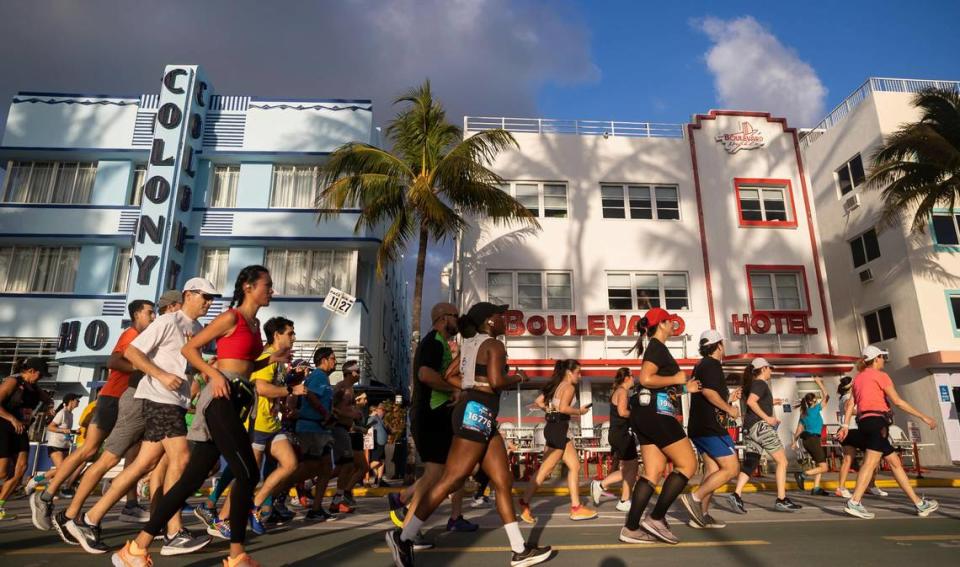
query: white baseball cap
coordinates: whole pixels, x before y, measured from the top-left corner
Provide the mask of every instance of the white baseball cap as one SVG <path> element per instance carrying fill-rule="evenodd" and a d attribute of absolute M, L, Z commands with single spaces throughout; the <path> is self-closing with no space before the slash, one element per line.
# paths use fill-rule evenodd
<path fill-rule="evenodd" d="M 715 344 L 723 341 L 723 337 L 718 331 L 713 329 L 709 329 L 700 334 L 699 344 L 702 346 L 707 346 Z"/>
<path fill-rule="evenodd" d="M 199 292 L 205 294 L 217 296 L 221 295 L 210 281 L 201 277 L 195 277 L 186 282 L 183 288 L 184 292 L 190 291 Z"/>
<path fill-rule="evenodd" d="M 771 365 L 765 358 L 759 357 L 754 359 L 751 363 L 751 367 L 758 370 L 767 367 L 771 367 Z"/>
<path fill-rule="evenodd" d="M 863 349 L 862 354 L 865 361 L 868 362 L 874 359 L 879 356 L 883 356 L 885 357 L 889 355 L 888 351 L 884 350 L 872 345 L 869 345 Z"/>

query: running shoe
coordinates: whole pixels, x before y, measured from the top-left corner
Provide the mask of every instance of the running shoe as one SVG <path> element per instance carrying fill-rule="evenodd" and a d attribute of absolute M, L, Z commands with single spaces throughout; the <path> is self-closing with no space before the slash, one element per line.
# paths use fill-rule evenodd
<path fill-rule="evenodd" d="M 285 523 L 291 521 L 296 517 L 296 513 L 288 509 L 284 500 L 279 501 L 275 500 L 273 508 L 273 514 L 279 516 L 281 520 Z"/>
<path fill-rule="evenodd" d="M 615 507 L 617 511 L 625 512 L 629 512 L 631 508 L 631 500 L 619 500 Z"/>
<path fill-rule="evenodd" d="M 233 558 L 228 557 L 223 560 L 222 567 L 261 567 L 261 564 L 255 560 L 247 553 L 243 553 Z"/>
<path fill-rule="evenodd" d="M 307 521 L 320 522 L 324 522 L 330 520 L 335 517 L 326 511 L 321 508 L 317 510 L 310 510 L 305 514 L 304 519 Z"/>
<path fill-rule="evenodd" d="M 552 549 L 548 546 L 541 547 L 528 543 L 524 543 L 524 552 L 520 553 L 513 552 L 510 567 L 526 567 L 538 564 L 547 561 L 550 557 L 552 553 Z"/>
<path fill-rule="evenodd" d="M 480 526 L 467 520 L 461 515 L 456 518 L 449 518 L 446 527 L 447 531 L 461 532 L 468 533 L 477 531 Z"/>
<path fill-rule="evenodd" d="M 388 506 L 389 510 L 396 510 L 405 507 L 399 492 L 391 492 L 387 494 Z"/>
<path fill-rule="evenodd" d="M 581 521 L 594 519 L 598 517 L 598 514 L 596 510 L 591 509 L 584 505 L 578 506 L 571 506 L 569 518 L 574 521 Z"/>
<path fill-rule="evenodd" d="M 332 514 L 347 514 L 352 513 L 356 510 L 343 501 L 339 501 L 331 504 L 329 511 Z"/>
<path fill-rule="evenodd" d="M 524 523 L 531 524 L 536 524 L 536 518 L 532 514 L 530 507 L 523 499 L 520 499 L 519 502 L 521 509 L 520 518 Z"/>
<path fill-rule="evenodd" d="M 64 542 L 70 545 L 79 545 L 75 538 L 66 530 L 66 525 L 69 520 L 66 516 L 64 511 L 61 511 L 54 516 L 54 521 L 53 526 Z"/>
<path fill-rule="evenodd" d="M 810 494 L 813 496 L 829 496 L 829 493 L 821 487 L 816 487 L 811 490 Z"/>
<path fill-rule="evenodd" d="M 688 524 L 692 527 L 700 527 L 708 529 L 721 529 L 726 527 L 726 523 L 716 519 L 709 514 L 704 514 L 704 522 L 702 526 L 694 526 L 693 523 Z"/>
<path fill-rule="evenodd" d="M 9 521 L 14 520 L 18 517 L 15 514 L 7 512 L 3 507 L 0 507 L 0 521 Z"/>
<path fill-rule="evenodd" d="M 355 498 L 351 490 L 344 493 L 343 497 L 343 501 L 349 506 L 355 509 L 357 505 Z"/>
<path fill-rule="evenodd" d="M 636 530 L 631 530 L 624 526 L 619 533 L 619 541 L 632 544 L 649 544 L 658 543 L 659 541 L 656 537 L 644 529 L 642 527 Z"/>
<path fill-rule="evenodd" d="M 870 512 L 860 503 L 856 503 L 851 499 L 849 499 L 846 504 L 844 510 L 847 514 L 864 519 L 872 519 L 876 516 L 874 513 Z"/>
<path fill-rule="evenodd" d="M 680 541 L 670 529 L 665 519 L 657 520 L 647 516 L 641 522 L 642 529 L 643 528 L 662 541 L 669 544 L 676 544 Z"/>
<path fill-rule="evenodd" d="M 414 563 L 414 555 L 413 542 L 409 541 L 403 541 L 401 538 L 401 529 L 394 529 L 385 534 L 386 543 L 392 554 L 394 561 L 395 567 L 413 567 Z"/>
<path fill-rule="evenodd" d="M 485 507 L 489 506 L 490 502 L 489 497 L 485 496 L 478 496 L 473 499 L 471 503 L 471 508 L 478 508 Z"/>
<path fill-rule="evenodd" d="M 777 499 L 775 503 L 775 510 L 781 512 L 795 512 L 801 510 L 802 506 L 792 502 L 788 497 L 783 499 Z"/>
<path fill-rule="evenodd" d="M 312 506 L 312 499 L 306 496 L 302 496 L 295 502 L 298 502 L 301 508 L 310 509 Z"/>
<path fill-rule="evenodd" d="M 230 540 L 231 538 L 231 531 L 227 521 L 218 520 L 213 524 L 208 526 L 206 531 L 208 535 L 212 536 L 219 539 Z"/>
<path fill-rule="evenodd" d="M 76 540 L 85 551 L 91 554 L 104 554 L 109 552 L 110 548 L 101 541 L 101 531 L 100 526 L 90 526 L 81 517 L 73 520 L 68 520 L 66 524 L 66 529 Z"/>
<path fill-rule="evenodd" d="M 601 498 L 603 491 L 601 482 L 598 480 L 592 480 L 590 484 L 590 492 L 591 498 L 595 506 L 599 506 Z"/>
<path fill-rule="evenodd" d="M 46 491 L 36 491 L 29 496 L 29 503 L 31 510 L 32 523 L 38 530 L 47 531 L 52 529 L 53 504 L 52 499 L 49 502 L 41 497 Z"/>
<path fill-rule="evenodd" d="M 435 543 L 427 539 L 423 536 L 422 532 L 418 532 L 413 541 L 413 547 L 414 551 L 418 551 L 432 549 L 435 547 Z"/>
<path fill-rule="evenodd" d="M 795 480 L 800 490 L 803 491 L 805 490 L 805 483 L 806 477 L 803 472 L 796 472 L 794 475 Z"/>
<path fill-rule="evenodd" d="M 874 485 L 869 488 L 868 491 L 871 495 L 882 497 L 886 497 L 890 494 L 879 487 Z"/>
<path fill-rule="evenodd" d="M 848 499 L 852 498 L 852 493 L 846 488 L 838 488 L 834 493 L 835 496 L 842 498 Z"/>
<path fill-rule="evenodd" d="M 741 514 L 747 514 L 747 510 L 741 496 L 734 492 L 727 495 L 731 506 L 734 512 Z"/>
<path fill-rule="evenodd" d="M 259 535 L 263 535 L 266 533 L 266 529 L 264 525 L 261 517 L 261 513 L 259 509 L 255 509 L 250 511 L 249 516 L 249 521 L 251 530 L 254 534 Z"/>
<path fill-rule="evenodd" d="M 37 485 L 45 482 L 45 473 L 39 473 L 31 478 L 27 483 L 24 489 L 26 495 L 28 496 L 32 494 L 36 489 Z"/>
<path fill-rule="evenodd" d="M 403 527 L 407 511 L 407 507 L 401 507 L 390 511 L 389 515 L 392 522 L 396 527 L 401 528 Z"/>
<path fill-rule="evenodd" d="M 686 509 L 690 517 L 691 525 L 696 524 L 700 527 L 705 527 L 704 514 L 702 510 L 701 503 L 694 500 L 692 494 L 685 493 L 680 496 L 681 502 Z"/>
<path fill-rule="evenodd" d="M 216 509 L 212 509 L 206 506 L 204 502 L 193 507 L 193 515 L 202 522 L 206 528 L 210 528 L 219 521 L 218 515 Z"/>
<path fill-rule="evenodd" d="M 935 500 L 924 498 L 922 498 L 920 503 L 916 503 L 917 514 L 921 517 L 926 517 L 939 508 L 939 503 Z"/>
<path fill-rule="evenodd" d="M 69 487 L 64 487 L 59 490 L 59 496 L 63 498 L 72 499 L 76 494 L 75 488 Z"/>
<path fill-rule="evenodd" d="M 212 538 L 208 535 L 198 536 L 194 536 L 190 531 L 185 528 L 181 528 L 179 532 L 172 537 L 164 537 L 164 542 L 160 552 L 161 556 L 171 556 L 187 554 L 197 551 L 201 549 L 211 542 Z"/>
<path fill-rule="evenodd" d="M 119 516 L 119 520 L 122 522 L 131 523 L 146 523 L 149 521 L 150 513 L 138 503 L 132 503 L 124 506 Z"/>
<path fill-rule="evenodd" d="M 153 567 L 153 562 L 148 552 L 138 555 L 133 554 L 131 550 L 132 541 L 127 541 L 122 549 L 114 553 L 111 558 L 111 562 L 114 567 Z"/>

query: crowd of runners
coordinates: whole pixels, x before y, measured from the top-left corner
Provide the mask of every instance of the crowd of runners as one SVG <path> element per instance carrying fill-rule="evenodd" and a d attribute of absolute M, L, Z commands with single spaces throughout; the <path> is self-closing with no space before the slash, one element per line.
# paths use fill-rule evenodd
<path fill-rule="evenodd" d="M 157 546 L 163 556 L 199 551 L 215 537 L 230 541 L 225 567 L 259 565 L 244 549 L 248 529 L 259 536 L 298 517 L 289 506 L 302 508 L 302 521 L 320 522 L 355 511 L 354 488 L 366 481 L 382 485 L 388 427 L 383 405 L 372 405 L 353 389 L 361 375 L 358 361 L 339 362 L 332 348 L 318 347 L 311 360 L 292 360 L 295 321 L 277 316 L 260 325 L 258 311 L 269 304 L 274 290 L 268 269 L 254 264 L 239 273 L 229 308 L 205 326 L 200 323 L 218 294 L 212 282 L 191 278 L 180 291 L 164 293 L 157 304 L 139 299 L 128 304 L 130 323 L 118 340 L 108 361 L 109 377 L 85 420 L 84 440 L 70 453 L 77 396 L 67 395 L 55 409 L 37 382 L 49 374 L 46 360 L 29 357 L 0 386 L 0 520 L 10 518 L 3 505 L 24 480 L 31 422 L 46 417 L 47 449 L 55 468 L 26 479 L 32 520 L 38 530 L 55 530 L 63 541 L 92 554 L 109 554 L 115 567 L 151 566 L 150 548 Z M 415 484 L 388 494 L 387 511 L 396 527 L 385 534 L 396 566 L 413 566 L 415 550 L 433 546 L 423 535 L 424 524 L 448 497 L 452 502 L 446 530 L 471 533 L 479 527 L 462 516 L 464 484 L 472 476 L 478 485 L 471 504 L 484 507 L 492 496 L 512 551 L 511 566 L 522 567 L 548 561 L 552 548 L 525 540 L 518 523 L 537 524 L 531 505 L 538 488 L 550 478 L 559 463 L 565 465 L 572 521 L 596 519 L 602 495 L 618 485 L 616 509 L 627 514 L 618 540 L 633 544 L 680 542 L 667 521 L 667 513 L 679 498 L 694 529 L 719 529 L 726 525 L 710 514 L 715 492 L 732 481 L 728 504 L 735 513 L 748 513 L 740 494 L 765 457 L 775 465 L 776 511 L 792 513 L 802 508 L 787 496 L 787 459 L 773 408 L 788 401 L 773 398 L 769 382 L 774 370 L 765 358 L 752 359 L 733 384 L 724 368 L 724 337 L 716 330 L 705 330 L 698 341 L 701 358 L 690 375 L 682 371 L 666 344 L 674 332 L 675 317 L 661 308 L 650 309 L 637 324 L 639 372 L 619 368 L 610 400 L 609 444 L 619 466 L 611 476 L 590 482 L 588 503 L 581 500 L 578 456 L 569 422 L 591 408 L 577 404 L 580 362 L 559 359 L 534 404 L 545 414 L 543 458 L 515 508 L 508 442 L 497 429 L 501 393 L 529 379 L 519 368 L 511 368 L 504 342 L 506 306 L 480 302 L 463 314 L 453 304 L 439 303 L 430 311 L 432 326 L 416 347 L 409 426 L 423 468 Z M 922 517 L 939 508 L 937 502 L 917 496 L 887 435 L 894 407 L 920 419 L 933 429 L 936 422 L 904 401 L 883 369 L 888 353 L 870 345 L 864 349 L 854 376 L 841 379 L 838 391 L 843 417 L 837 437 L 844 450 L 837 495 L 846 499 L 846 513 L 862 518 L 873 518 L 861 500 L 866 493 L 885 496 L 874 480 L 882 459 Z M 812 465 L 794 475 L 798 488 L 822 496 L 821 479 L 828 470 L 823 444 L 823 409 L 830 395 L 818 378 L 819 395 L 810 392 L 796 403 L 800 416 L 792 437 Z M 117 551 L 102 541 L 101 522 L 123 500 L 120 521 L 141 524 L 142 530 Z M 845 484 L 858 450 L 863 453 L 852 494 Z M 728 428 L 742 419 L 742 460 Z M 690 393 L 687 427 L 683 427 L 681 400 Z M 330 506 L 323 505 L 329 483 L 336 483 Z M 123 461 L 123 469 L 106 484 L 102 479 Z M 87 501 L 101 485 L 107 487 L 91 507 Z M 687 488 L 703 462 L 699 486 Z M 331 375 L 340 367 L 344 380 L 331 385 Z M 202 531 L 191 531 L 186 524 L 202 523 Z"/>

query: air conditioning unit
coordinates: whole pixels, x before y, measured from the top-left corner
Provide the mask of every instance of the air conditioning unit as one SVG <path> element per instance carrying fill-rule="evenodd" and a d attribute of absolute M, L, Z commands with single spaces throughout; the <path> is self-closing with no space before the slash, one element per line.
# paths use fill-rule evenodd
<path fill-rule="evenodd" d="M 860 207 L 860 198 L 858 194 L 854 194 L 849 196 L 844 199 L 842 204 L 843 208 L 845 214 L 848 214 Z"/>
<path fill-rule="evenodd" d="M 862 283 L 867 283 L 873 280 L 872 272 L 869 268 L 859 272 L 859 278 Z"/>

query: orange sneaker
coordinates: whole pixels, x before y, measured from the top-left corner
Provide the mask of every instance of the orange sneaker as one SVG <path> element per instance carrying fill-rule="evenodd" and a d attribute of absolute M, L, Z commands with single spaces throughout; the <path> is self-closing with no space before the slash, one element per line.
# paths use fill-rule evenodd
<path fill-rule="evenodd" d="M 519 500 L 521 508 L 520 518 L 523 522 L 531 525 L 536 523 L 536 518 L 532 514 L 529 504 L 522 499 Z"/>
<path fill-rule="evenodd" d="M 344 502 L 341 501 L 330 505 L 329 512 L 335 514 L 346 514 L 354 512 L 355 509 Z"/>
<path fill-rule="evenodd" d="M 570 519 L 575 521 L 590 520 L 598 517 L 598 513 L 594 510 L 588 508 L 584 505 L 573 507 L 571 507 L 570 515 Z"/>
<path fill-rule="evenodd" d="M 144 550 L 140 553 L 135 553 L 131 546 L 135 545 L 133 541 L 127 541 L 122 549 L 116 552 L 112 556 L 112 565 L 119 567 L 152 567 L 153 563 L 151 558 L 148 552 Z"/>
<path fill-rule="evenodd" d="M 245 552 L 233 558 L 229 557 L 223 560 L 223 567 L 261 567 L 261 564 L 259 563 L 246 553 Z"/>

